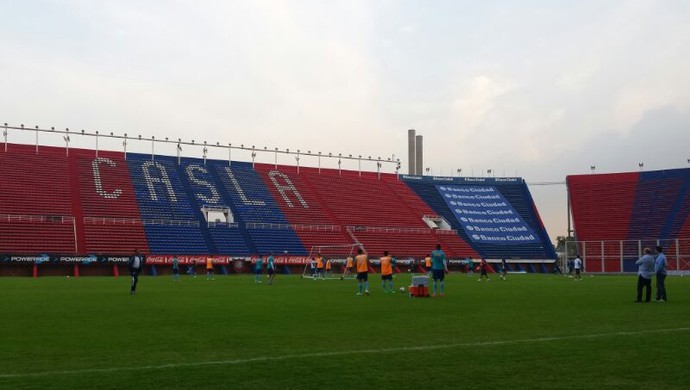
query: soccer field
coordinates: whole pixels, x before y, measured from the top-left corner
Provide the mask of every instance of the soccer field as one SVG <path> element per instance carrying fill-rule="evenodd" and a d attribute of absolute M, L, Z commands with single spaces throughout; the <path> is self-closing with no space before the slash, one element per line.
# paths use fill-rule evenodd
<path fill-rule="evenodd" d="M 0 336 L 0 388 L 223 388 L 322 389 L 557 388 L 686 389 L 690 387 L 690 278 L 668 277 L 669 303 L 634 304 L 636 276 L 587 276 L 581 281 L 548 275 L 509 275 L 508 281 L 479 282 L 460 273 L 451 273 L 447 279 L 445 298 L 408 298 L 406 294 L 383 294 L 378 274 L 370 277 L 371 296 L 356 296 L 355 280 L 315 280 L 279 275 L 274 285 L 254 284 L 252 276 L 217 276 L 215 281 L 186 277 L 177 283 L 166 277 L 141 277 L 137 295 L 129 295 L 129 279 L 104 277 L 58 278 L 0 278 L 2 329 Z M 395 288 L 409 284 L 410 275 L 398 275 Z"/>

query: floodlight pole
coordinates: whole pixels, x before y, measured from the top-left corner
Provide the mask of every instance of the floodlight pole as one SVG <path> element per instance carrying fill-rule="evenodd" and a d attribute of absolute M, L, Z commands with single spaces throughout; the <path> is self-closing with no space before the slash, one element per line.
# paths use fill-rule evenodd
<path fill-rule="evenodd" d="M 178 139 L 177 148 L 177 158 L 178 166 L 181 165 L 181 149 L 182 151 L 181 144 L 181 139 Z"/>
<path fill-rule="evenodd" d="M 35 138 L 36 142 L 35 149 L 36 154 L 38 154 L 38 150 L 39 136 L 39 127 L 37 126 L 35 126 L 36 131 L 35 132 Z"/>
<path fill-rule="evenodd" d="M 204 141 L 204 145 L 205 145 L 202 150 L 203 152 L 203 159 L 204 165 L 206 165 L 207 153 L 208 150 L 206 145 L 206 141 Z"/>
<path fill-rule="evenodd" d="M 569 193 L 566 187 L 566 199 L 567 207 L 566 211 L 567 217 L 567 227 L 568 237 L 572 237 L 573 230 L 571 224 L 571 205 Z M 566 256 L 567 254 L 568 253 L 566 249 Z"/>
<path fill-rule="evenodd" d="M 230 142 L 228 145 L 229 156 L 228 161 L 228 167 L 231 167 L 231 157 L 232 145 Z"/>
<path fill-rule="evenodd" d="M 377 161 L 377 177 L 379 181 L 381 177 L 380 172 L 380 171 L 382 164 L 380 161 Z"/>
<path fill-rule="evenodd" d="M 8 124 L 6 123 L 4 123 L 4 128 L 3 133 L 5 147 L 4 145 L 4 151 L 7 152 L 8 144 Z"/>
<path fill-rule="evenodd" d="M 318 172 L 320 175 L 321 171 L 321 153 L 319 150 L 318 155 Z M 340 159 L 339 161 L 339 166 L 340 164 Z"/>
<path fill-rule="evenodd" d="M 98 145 L 99 137 L 99 131 L 95 131 L 96 149 L 96 158 L 98 158 L 99 152 L 99 143 Z"/>
<path fill-rule="evenodd" d="M 295 157 L 297 165 L 297 173 L 299 176 L 299 172 L 300 166 L 299 167 L 300 156 L 300 152 L 298 149 L 297 154 L 297 156 Z"/>
<path fill-rule="evenodd" d="M 122 145 L 123 145 L 124 153 L 124 157 L 126 161 L 127 157 L 127 133 L 124 133 L 124 139 Z"/>
<path fill-rule="evenodd" d="M 70 139 L 69 135 L 65 135 L 64 137 L 63 135 L 63 140 L 65 141 L 66 145 L 66 156 L 69 156 L 69 145 Z M 69 129 L 66 129 L 66 131 L 69 131 Z"/>
<path fill-rule="evenodd" d="M 360 179 L 361 177 L 361 157 L 363 156 L 359 155 L 358 160 L 358 173 Z"/>
<path fill-rule="evenodd" d="M 278 149 L 276 146 L 274 149 L 274 169 L 277 170 L 278 170 L 278 166 L 277 162 L 278 158 Z"/>

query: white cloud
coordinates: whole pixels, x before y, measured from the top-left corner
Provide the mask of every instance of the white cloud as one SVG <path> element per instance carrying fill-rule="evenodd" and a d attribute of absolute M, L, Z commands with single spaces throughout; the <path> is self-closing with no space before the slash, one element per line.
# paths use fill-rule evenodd
<path fill-rule="evenodd" d="M 511 88 L 506 85 L 502 85 L 487 76 L 477 76 L 468 80 L 467 86 L 460 87 L 461 96 L 455 99 L 452 103 L 453 109 L 457 117 L 457 121 L 461 128 L 467 131 L 471 134 L 477 132 L 478 128 L 485 123 L 486 118 L 495 107 L 495 99 L 504 94 Z"/>
<path fill-rule="evenodd" d="M 598 72 L 601 70 L 601 65 L 598 58 L 588 58 L 572 65 L 572 67 L 564 70 L 560 77 L 556 82 L 556 86 L 565 93 L 576 94 L 584 93 L 588 87 L 596 77 Z"/>

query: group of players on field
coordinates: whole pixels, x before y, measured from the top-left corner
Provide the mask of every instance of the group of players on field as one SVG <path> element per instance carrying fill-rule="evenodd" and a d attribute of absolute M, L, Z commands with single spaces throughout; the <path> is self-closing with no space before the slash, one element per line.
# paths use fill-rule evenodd
<path fill-rule="evenodd" d="M 426 271 L 433 280 L 432 296 L 444 296 L 445 292 L 444 278 L 449 271 L 445 253 L 441 250 L 441 246 L 437 244 L 436 249 L 425 258 L 424 263 Z M 345 275 L 351 274 L 355 269 L 357 274 L 358 288 L 357 295 L 370 295 L 369 288 L 368 275 L 370 268 L 368 254 L 360 247 L 356 256 L 346 258 Z M 385 293 L 395 293 L 393 282 L 393 270 L 396 265 L 396 259 L 390 255 L 388 251 L 384 251 L 384 256 L 379 259 L 381 272 L 382 286 Z M 311 276 L 317 278 L 332 273 L 332 262 L 319 254 L 310 261 Z M 275 273 L 275 262 L 272 252 L 266 257 L 266 268 L 268 275 L 268 285 L 273 284 Z M 263 256 L 259 256 L 254 265 L 255 283 L 261 283 L 263 276 L 264 260 Z M 209 256 L 206 262 L 207 280 L 214 280 L 213 269 L 213 257 Z M 486 260 L 482 259 L 479 266 L 480 275 L 479 282 L 485 277 L 489 280 Z M 173 260 L 173 280 L 179 280 L 179 269 L 178 260 L 175 256 Z M 507 269 L 506 259 L 502 259 L 501 278 L 505 280 Z M 137 272 L 133 272 L 132 293 L 135 292 L 138 273 L 138 266 Z M 472 259 L 467 259 L 468 276 L 472 276 L 473 266 Z M 190 267 L 188 273 L 196 275 L 194 269 Z M 136 250 L 133 259 L 138 259 L 139 254 Z M 130 271 L 132 271 L 131 264 L 135 261 L 130 261 Z"/>
<path fill-rule="evenodd" d="M 445 276 L 449 271 L 446 256 L 439 244 L 426 258 L 424 262 L 426 271 L 433 280 L 432 296 L 445 296 L 445 286 L 444 282 Z M 354 258 L 350 257 L 346 259 L 344 275 L 349 275 L 355 271 L 358 284 L 358 290 L 357 295 L 370 295 L 368 276 L 370 267 L 368 254 L 360 247 L 357 254 Z M 384 293 L 395 293 L 393 282 L 393 270 L 396 265 L 396 259 L 390 255 L 388 251 L 384 251 L 384 256 L 379 259 L 381 272 L 382 286 Z M 331 273 L 333 265 L 330 259 L 325 259 L 319 254 L 309 261 L 310 275 L 315 278 L 323 278 Z M 261 255 L 254 266 L 255 282 L 261 283 L 263 271 L 263 259 Z M 489 279 L 487 271 L 488 267 L 486 259 L 481 259 L 479 266 L 480 277 L 478 281 Z M 269 284 L 272 284 L 275 273 L 275 267 L 272 254 L 268 258 L 267 270 L 269 275 Z M 505 280 L 507 269 L 506 259 L 502 259 L 501 267 L 501 278 Z M 467 259 L 468 275 L 472 276 L 473 264 L 472 259 Z"/>
<path fill-rule="evenodd" d="M 437 245 L 435 250 L 430 253 L 425 260 L 426 269 L 432 278 L 433 282 L 432 297 L 437 295 L 441 296 L 445 296 L 445 286 L 444 282 L 445 276 L 449 271 L 445 253 L 441 250 L 441 246 Z M 369 295 L 368 283 L 369 263 L 367 254 L 360 248 L 358 254 L 355 258 L 358 284 L 358 290 L 357 295 Z M 391 257 L 386 250 L 384 256 L 380 258 L 381 276 L 384 292 L 389 293 L 395 293 L 393 286 L 392 274 L 395 263 L 395 259 Z M 486 259 L 482 259 L 479 266 L 480 275 L 479 282 L 485 277 L 489 280 L 487 271 L 488 267 Z M 505 280 L 507 269 L 506 259 L 502 259 L 501 278 Z M 468 275 L 471 275 L 472 264 L 470 259 L 468 264 Z M 352 266 L 349 258 L 346 267 L 346 274 Z"/>

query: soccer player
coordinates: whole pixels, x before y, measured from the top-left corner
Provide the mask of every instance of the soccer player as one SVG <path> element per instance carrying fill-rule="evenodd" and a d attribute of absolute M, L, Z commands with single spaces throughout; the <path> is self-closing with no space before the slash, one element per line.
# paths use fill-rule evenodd
<path fill-rule="evenodd" d="M 369 295 L 368 286 L 368 274 L 369 264 L 368 257 L 366 253 L 364 253 L 363 249 L 359 248 L 358 250 L 358 254 L 355 258 L 358 284 L 359 292 L 356 294 L 360 296 L 363 294 Z"/>
<path fill-rule="evenodd" d="M 316 258 L 317 276 L 317 277 L 321 277 L 323 280 L 324 274 L 324 266 L 325 266 L 323 258 L 320 253 L 319 253 Z"/>
<path fill-rule="evenodd" d="M 437 292 L 440 293 L 440 297 L 445 295 L 444 286 L 444 279 L 445 275 L 448 271 L 447 263 L 445 253 L 441 249 L 441 245 L 437 244 L 435 250 L 431 254 L 432 264 L 433 284 L 433 288 L 432 297 L 436 296 Z"/>
<path fill-rule="evenodd" d="M 209 255 L 206 260 L 206 270 L 207 276 L 206 280 L 215 280 L 214 275 L 214 269 L 213 264 L 214 260 L 212 255 Z"/>
<path fill-rule="evenodd" d="M 505 258 L 504 257 L 501 261 L 501 278 L 502 280 L 506 280 L 507 270 L 507 262 Z"/>
<path fill-rule="evenodd" d="M 273 253 L 269 253 L 267 260 L 268 285 L 272 285 L 275 273 L 275 267 Z"/>
<path fill-rule="evenodd" d="M 468 273 L 467 271 L 468 277 L 472 277 L 473 276 L 474 268 L 474 263 L 471 257 L 467 257 L 466 263 L 468 268 Z"/>
<path fill-rule="evenodd" d="M 310 273 L 311 277 L 315 278 L 316 276 L 316 262 L 314 258 L 312 257 L 309 263 L 310 269 Z"/>
<path fill-rule="evenodd" d="M 139 273 L 143 270 L 146 260 L 144 255 L 140 254 L 138 249 L 135 249 L 133 257 L 132 255 L 128 262 L 128 268 L 132 278 L 131 286 L 130 290 L 130 294 L 136 294 L 136 288 L 137 286 Z"/>
<path fill-rule="evenodd" d="M 654 269 L 656 277 L 657 292 L 655 302 L 663 302 L 667 301 L 667 298 L 665 284 L 665 280 L 667 273 L 667 262 L 666 257 L 663 252 L 663 246 L 657 246 L 656 251 L 658 255 L 655 261 Z"/>
<path fill-rule="evenodd" d="M 332 267 L 332 263 L 330 259 L 331 258 L 327 259 L 325 265 L 325 269 L 326 275 L 330 275 Z"/>
<path fill-rule="evenodd" d="M 482 258 L 480 262 L 480 277 L 477 281 L 481 281 L 483 277 L 486 277 L 486 281 L 490 281 L 490 279 L 487 273 L 488 263 L 487 265 L 486 259 Z"/>
<path fill-rule="evenodd" d="M 425 267 L 426 273 L 429 275 L 431 273 L 432 261 L 430 254 L 427 254 L 427 255 L 425 259 Z"/>
<path fill-rule="evenodd" d="M 259 257 L 256 262 L 255 267 L 255 283 L 262 283 L 263 260 L 263 259 L 262 255 L 259 255 Z"/>
<path fill-rule="evenodd" d="M 393 260 L 388 251 L 384 251 L 384 256 L 380 258 L 381 273 L 382 285 L 384 293 L 395 293 L 393 282 L 393 271 L 392 262 Z M 387 288 L 386 284 L 389 284 L 389 288 Z"/>
<path fill-rule="evenodd" d="M 195 259 L 191 259 L 187 269 L 187 274 L 194 277 L 195 278 L 197 277 L 196 272 L 196 265 L 197 267 L 196 261 Z"/>
<path fill-rule="evenodd" d="M 575 279 L 577 281 L 581 281 L 581 275 L 582 261 L 579 257 L 579 255 L 576 255 L 575 259 L 573 261 L 573 270 L 574 268 L 576 274 Z"/>
<path fill-rule="evenodd" d="M 346 260 L 345 270 L 344 274 L 346 275 L 350 275 L 351 274 L 354 267 L 353 266 L 353 258 L 350 256 L 348 256 Z"/>
<path fill-rule="evenodd" d="M 180 280 L 179 269 L 179 261 L 177 256 L 173 256 L 172 261 L 172 265 L 173 281 L 178 281 Z"/>

